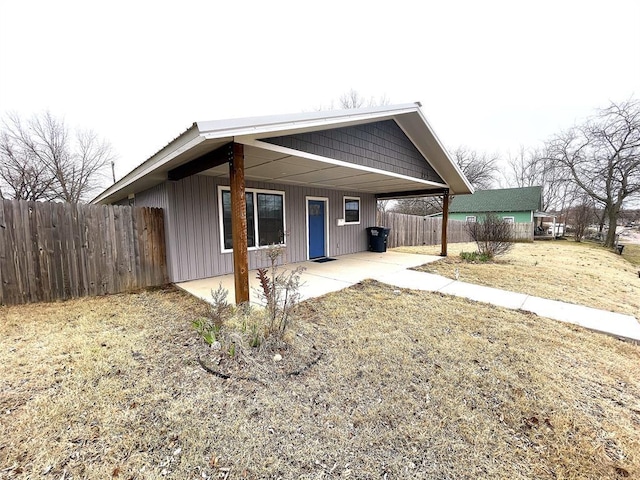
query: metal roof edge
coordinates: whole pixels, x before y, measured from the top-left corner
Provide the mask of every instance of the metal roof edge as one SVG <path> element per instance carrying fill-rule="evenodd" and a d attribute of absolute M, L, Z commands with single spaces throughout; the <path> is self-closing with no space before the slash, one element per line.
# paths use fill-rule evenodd
<path fill-rule="evenodd" d="M 178 144 L 181 140 L 185 140 L 187 134 L 197 128 L 194 122 L 191 127 L 187 128 L 183 133 L 176 137 L 170 142 L 153 155 L 132 170 L 120 179 L 100 193 L 89 202 L 91 204 L 97 204 L 106 198 L 116 193 L 140 178 L 150 173 L 159 166 L 173 158 L 180 149 L 180 146 L 184 147 L 185 144 L 190 143 L 187 141 L 178 146 Z M 205 139 L 195 135 L 190 141 L 198 139 L 197 143 L 201 143 Z M 173 145 L 173 150 L 169 149 Z"/>
<path fill-rule="evenodd" d="M 347 109 L 266 116 L 196 122 L 199 132 L 207 138 L 215 138 L 221 136 L 239 136 L 281 132 L 296 129 L 336 125 L 346 122 L 353 122 L 393 116 L 412 112 L 419 111 L 419 102 L 405 104 L 391 105 L 379 107 L 371 107 L 356 109 Z"/>
<path fill-rule="evenodd" d="M 471 194 L 475 193 L 475 189 L 466 177 L 457 162 L 452 158 L 447 149 L 440 140 L 428 120 L 424 114 L 421 109 L 418 109 L 418 113 L 432 135 L 434 139 L 449 161 L 454 168 L 456 172 L 463 179 L 464 183 L 468 188 L 470 193 L 463 193 L 466 194 Z"/>

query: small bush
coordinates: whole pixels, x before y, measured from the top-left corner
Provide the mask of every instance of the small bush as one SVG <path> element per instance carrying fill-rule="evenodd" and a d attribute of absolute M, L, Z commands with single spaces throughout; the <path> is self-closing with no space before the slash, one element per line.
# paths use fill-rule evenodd
<path fill-rule="evenodd" d="M 505 221 L 492 213 L 488 213 L 485 217 L 482 222 L 467 222 L 466 227 L 469 234 L 478 247 L 478 253 L 485 256 L 489 259 L 493 259 L 494 257 L 508 252 L 513 247 L 513 225 Z"/>
<path fill-rule="evenodd" d="M 257 269 L 261 287 L 257 290 L 266 307 L 265 311 L 254 312 L 249 302 L 234 307 L 227 302 L 228 291 L 220 285 L 218 289 L 211 291 L 211 305 L 206 316 L 192 322 L 196 331 L 218 356 L 217 362 L 239 361 L 254 352 L 261 351 L 264 347 L 270 348 L 284 338 L 287 329 L 290 325 L 294 310 L 300 299 L 301 274 L 304 269 L 300 267 L 290 271 L 278 271 L 278 260 L 284 253 L 284 246 L 275 245 L 265 248 L 265 254 L 271 265 L 268 269 Z M 267 342 L 272 336 L 274 341 Z"/>
<path fill-rule="evenodd" d="M 290 323 L 293 311 L 300 299 L 301 274 L 304 270 L 303 266 L 290 271 L 278 272 L 278 259 L 284 254 L 284 247 L 280 245 L 273 245 L 266 248 L 265 253 L 271 264 L 269 269 L 264 268 L 258 269 L 257 276 L 260 283 L 259 296 L 265 302 L 267 319 L 266 332 L 267 336 L 273 334 L 282 337 Z"/>
<path fill-rule="evenodd" d="M 212 301 L 207 316 L 194 321 L 192 324 L 196 331 L 200 334 L 207 344 L 211 345 L 219 339 L 220 332 L 223 325 L 233 314 L 233 307 L 226 301 L 228 291 L 220 284 L 217 290 L 211 290 Z"/>
<path fill-rule="evenodd" d="M 488 255 L 477 252 L 464 252 L 464 251 L 460 253 L 461 259 L 468 262 L 487 262 L 491 260 L 491 259 Z"/>

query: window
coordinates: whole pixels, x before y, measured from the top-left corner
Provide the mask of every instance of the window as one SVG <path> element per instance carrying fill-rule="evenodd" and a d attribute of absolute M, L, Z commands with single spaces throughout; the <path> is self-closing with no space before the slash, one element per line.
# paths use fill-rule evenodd
<path fill-rule="evenodd" d="M 247 242 L 250 249 L 273 244 L 283 244 L 285 231 L 284 192 L 249 189 L 245 189 L 247 227 Z M 231 219 L 231 195 L 229 187 L 220 187 L 220 210 L 222 214 L 221 222 L 222 230 L 222 252 L 230 252 L 233 247 Z"/>
<path fill-rule="evenodd" d="M 466 222 L 472 222 L 470 223 L 476 222 L 476 216 L 466 216 Z"/>
<path fill-rule="evenodd" d="M 502 218 L 505 223 L 514 224 L 515 222 L 515 218 L 512 216 L 506 216 Z"/>
<path fill-rule="evenodd" d="M 360 224 L 360 197 L 352 197 L 344 196 L 343 199 L 343 212 L 345 224 Z"/>

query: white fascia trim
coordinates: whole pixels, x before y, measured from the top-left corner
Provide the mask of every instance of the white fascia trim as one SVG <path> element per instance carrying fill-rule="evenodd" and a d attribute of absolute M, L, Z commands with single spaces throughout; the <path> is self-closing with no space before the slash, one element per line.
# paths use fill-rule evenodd
<path fill-rule="evenodd" d="M 320 118 L 305 119 L 248 126 L 224 128 L 208 131 L 204 130 L 200 130 L 200 134 L 207 139 L 216 139 L 220 137 L 235 136 L 243 136 L 247 135 L 257 137 L 266 134 L 274 134 L 274 136 L 281 132 L 300 131 L 325 126 L 337 126 L 348 123 L 365 123 L 372 120 L 376 120 L 388 118 L 392 118 L 398 115 L 419 111 L 419 107 L 415 104 L 410 105 L 406 105 L 388 110 L 368 113 L 362 113 L 349 115 L 348 113 L 337 117 L 328 116 Z"/>
<path fill-rule="evenodd" d="M 421 110 L 417 110 L 418 114 L 427 127 L 439 146 L 463 180 L 465 184 L 470 189 L 471 193 L 474 193 L 475 189 L 468 180 L 459 166 L 451 157 L 448 151 L 442 143 L 431 126 L 426 117 Z"/>
<path fill-rule="evenodd" d="M 445 184 L 421 179 L 391 172 L 360 165 L 300 151 L 289 148 L 271 144 L 254 139 L 246 138 L 236 138 L 236 142 L 280 153 L 287 155 L 300 157 L 329 164 L 336 166 L 344 167 L 369 173 L 374 173 L 422 184 L 439 188 L 449 188 Z"/>
<path fill-rule="evenodd" d="M 197 136 L 174 150 L 157 159 L 152 161 L 147 165 L 141 165 L 142 168 L 138 171 L 135 170 L 124 177 L 118 182 L 110 187 L 97 197 L 91 201 L 92 205 L 98 203 L 105 198 L 115 193 L 166 164 L 181 154 L 195 147 L 206 140 L 201 136 Z"/>
<path fill-rule="evenodd" d="M 451 158 L 451 156 L 438 137 L 425 116 L 420 109 L 416 109 L 416 111 L 422 121 L 434 139 L 438 146 L 444 154 L 471 192 L 474 193 L 475 189 L 468 180 L 457 163 Z M 429 158 L 422 150 L 420 147 L 420 143 L 415 141 L 415 140 L 402 126 L 397 120 L 396 123 L 405 134 L 409 138 L 425 159 Z M 441 178 L 444 178 L 437 166 L 430 164 L 431 166 Z M 450 188 L 447 185 L 446 188 Z"/>

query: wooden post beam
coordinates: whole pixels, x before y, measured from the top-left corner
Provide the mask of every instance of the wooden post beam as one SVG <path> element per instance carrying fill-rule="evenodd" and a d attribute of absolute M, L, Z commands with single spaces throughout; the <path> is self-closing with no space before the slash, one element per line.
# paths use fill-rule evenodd
<path fill-rule="evenodd" d="M 233 254 L 235 289 L 235 301 L 237 305 L 249 301 L 248 250 L 246 207 L 244 171 L 244 145 L 235 142 L 229 160 L 231 207 Z"/>
<path fill-rule="evenodd" d="M 449 211 L 449 194 L 448 189 L 443 195 L 443 205 L 442 226 L 441 251 L 440 256 L 445 257 L 447 256 L 447 231 Z"/>
<path fill-rule="evenodd" d="M 176 181 L 187 177 L 224 164 L 229 161 L 229 157 L 233 154 L 233 142 L 229 142 L 223 146 L 211 152 L 205 154 L 187 163 L 168 171 L 168 180 L 172 181 Z"/>

